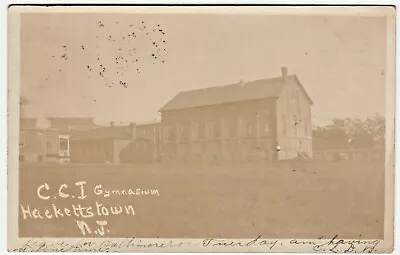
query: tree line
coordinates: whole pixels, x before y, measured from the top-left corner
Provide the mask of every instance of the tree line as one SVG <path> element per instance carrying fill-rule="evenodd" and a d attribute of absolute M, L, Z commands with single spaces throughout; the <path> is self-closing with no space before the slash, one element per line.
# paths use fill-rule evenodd
<path fill-rule="evenodd" d="M 377 114 L 376 115 L 365 118 L 364 119 L 351 117 L 343 118 L 333 118 L 332 123 L 328 125 L 315 127 L 313 130 L 313 143 L 315 148 L 322 149 L 347 148 L 365 148 L 384 147 L 385 137 L 385 117 L 381 115 Z"/>

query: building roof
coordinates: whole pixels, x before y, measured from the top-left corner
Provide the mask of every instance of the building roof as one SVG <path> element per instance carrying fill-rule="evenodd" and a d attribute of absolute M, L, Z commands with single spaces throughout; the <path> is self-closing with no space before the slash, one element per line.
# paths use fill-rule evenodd
<path fill-rule="evenodd" d="M 57 129 L 49 128 L 45 128 L 29 127 L 22 127 L 21 126 L 20 131 L 27 131 L 44 132 L 55 132 L 59 133 L 60 131 Z"/>
<path fill-rule="evenodd" d="M 124 126 L 122 127 L 102 127 L 85 130 L 74 131 L 73 129 L 71 132 L 71 140 L 82 140 L 103 139 L 122 139 L 120 140 L 128 139 L 132 139 L 132 131 L 131 127 Z"/>
<path fill-rule="evenodd" d="M 287 82 L 285 83 L 281 77 L 271 78 L 258 80 L 247 82 L 241 82 L 234 84 L 194 90 L 181 92 L 160 109 L 160 112 L 195 107 L 219 104 L 244 101 L 267 98 L 278 98 L 286 84 L 295 83 L 299 85 L 312 105 L 311 99 L 295 74 L 287 77 Z"/>
<path fill-rule="evenodd" d="M 85 125 L 83 126 L 90 125 L 94 125 L 94 118 L 90 117 L 48 117 L 50 118 L 46 118 L 51 121 L 52 124 L 63 125 L 69 124 L 72 125 Z"/>
<path fill-rule="evenodd" d="M 161 121 L 159 120 L 152 120 L 154 121 L 140 122 L 136 123 L 137 128 L 138 127 L 152 125 L 157 125 L 161 124 Z"/>

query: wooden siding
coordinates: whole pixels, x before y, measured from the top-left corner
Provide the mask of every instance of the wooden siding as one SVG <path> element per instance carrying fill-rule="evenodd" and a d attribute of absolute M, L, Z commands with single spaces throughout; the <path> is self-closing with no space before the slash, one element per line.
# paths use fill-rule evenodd
<path fill-rule="evenodd" d="M 310 103 L 300 86 L 295 83 L 291 83 L 286 86 L 278 100 L 277 105 L 277 117 L 278 145 L 280 146 L 281 150 L 278 155 L 278 159 L 288 159 L 296 157 L 298 152 L 302 152 L 306 154 L 310 157 L 312 157 L 312 141 L 311 118 L 311 110 Z"/>

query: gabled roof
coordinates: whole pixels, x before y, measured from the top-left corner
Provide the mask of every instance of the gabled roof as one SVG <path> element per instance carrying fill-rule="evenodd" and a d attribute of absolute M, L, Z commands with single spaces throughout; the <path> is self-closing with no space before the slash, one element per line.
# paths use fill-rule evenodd
<path fill-rule="evenodd" d="M 228 85 L 181 92 L 160 109 L 160 112 L 195 107 L 219 104 L 244 101 L 267 98 L 278 98 L 286 85 L 290 83 L 297 83 L 305 93 L 308 99 L 312 102 L 309 96 L 299 81 L 296 75 L 289 75 L 286 82 L 280 77 L 257 80 L 248 82 L 244 82 Z"/>

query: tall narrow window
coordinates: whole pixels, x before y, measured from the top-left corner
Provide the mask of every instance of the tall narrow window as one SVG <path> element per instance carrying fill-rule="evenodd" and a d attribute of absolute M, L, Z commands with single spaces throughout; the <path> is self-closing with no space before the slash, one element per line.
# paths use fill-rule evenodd
<path fill-rule="evenodd" d="M 191 134 L 192 134 L 191 136 L 193 140 L 198 140 L 199 138 L 199 126 L 200 126 L 198 121 L 196 121 L 192 123 L 192 130 Z"/>
<path fill-rule="evenodd" d="M 162 129 L 163 133 L 163 140 L 166 141 L 170 141 L 170 127 L 165 125 L 165 127 L 164 125 Z"/>
<path fill-rule="evenodd" d="M 292 125 L 293 129 L 293 135 L 297 136 L 298 134 L 298 128 L 299 122 L 298 124 L 297 116 L 295 115 L 293 115 L 293 121 Z"/>
<path fill-rule="evenodd" d="M 22 132 L 21 131 L 19 138 L 19 145 L 20 147 L 24 147 L 25 145 L 25 134 Z"/>
<path fill-rule="evenodd" d="M 254 127 L 253 129 L 253 124 L 251 120 L 248 120 L 247 125 L 247 136 L 249 137 L 253 136 L 253 131 Z"/>
<path fill-rule="evenodd" d="M 181 129 L 182 141 L 188 141 L 190 132 L 189 127 L 188 121 L 187 123 L 186 121 L 182 123 Z"/>
<path fill-rule="evenodd" d="M 307 136 L 308 136 L 308 131 L 309 133 L 308 128 L 308 119 L 306 118 L 303 125 L 304 125 L 304 135 Z"/>
<path fill-rule="evenodd" d="M 231 119 L 228 124 L 229 133 L 228 136 L 231 137 L 235 137 L 237 134 L 237 124 L 234 120 L 233 118 L 233 120 Z"/>
<path fill-rule="evenodd" d="M 214 133 L 213 131 L 215 138 L 219 138 L 221 135 L 221 122 L 219 121 L 215 121 L 214 123 L 213 130 L 214 128 Z"/>
<path fill-rule="evenodd" d="M 213 121 L 209 121 L 207 125 L 207 138 L 212 139 L 216 138 L 215 137 L 215 123 Z"/>
<path fill-rule="evenodd" d="M 228 135 L 228 124 L 227 120 L 223 119 L 222 121 L 221 119 L 221 136 L 223 137 L 227 137 Z"/>
<path fill-rule="evenodd" d="M 244 134 L 244 122 L 242 118 L 238 118 L 238 125 L 237 123 L 238 127 L 238 134 L 239 136 L 243 136 Z"/>
<path fill-rule="evenodd" d="M 270 127 L 268 122 L 266 121 L 264 122 L 263 123 L 261 129 L 262 127 L 262 133 L 263 135 L 267 135 L 268 136 L 270 132 Z"/>
<path fill-rule="evenodd" d="M 204 121 L 200 121 L 199 124 L 199 139 L 204 139 L 205 137 L 205 128 Z"/>
<path fill-rule="evenodd" d="M 165 141 L 175 141 L 176 137 L 176 133 L 175 128 L 172 124 L 171 126 L 167 126 L 164 130 L 165 138 L 164 136 Z"/>

